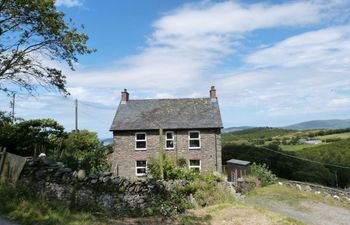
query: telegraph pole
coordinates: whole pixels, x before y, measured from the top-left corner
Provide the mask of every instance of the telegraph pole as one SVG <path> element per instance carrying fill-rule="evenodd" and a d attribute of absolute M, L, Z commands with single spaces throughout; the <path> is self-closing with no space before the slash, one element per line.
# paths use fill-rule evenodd
<path fill-rule="evenodd" d="M 12 98 L 11 105 L 10 103 L 12 110 L 12 114 L 11 115 L 12 119 L 12 123 L 16 122 L 15 121 L 15 93 L 13 93 Z"/>
<path fill-rule="evenodd" d="M 78 132 L 78 99 L 76 99 L 75 102 L 75 131 Z"/>

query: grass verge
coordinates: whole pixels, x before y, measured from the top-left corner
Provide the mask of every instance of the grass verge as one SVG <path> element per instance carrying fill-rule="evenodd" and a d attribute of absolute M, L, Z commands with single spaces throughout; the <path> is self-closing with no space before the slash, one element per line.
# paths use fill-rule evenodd
<path fill-rule="evenodd" d="M 267 200 L 283 201 L 289 204 L 294 206 L 298 205 L 301 201 L 311 201 L 321 203 L 348 208 L 350 208 L 350 204 L 343 203 L 330 197 L 326 197 L 321 195 L 317 195 L 313 192 L 309 192 L 301 190 L 299 190 L 283 185 L 273 184 L 275 185 L 270 185 L 262 188 L 258 188 L 248 194 L 249 197 L 257 196 L 263 198 Z"/>
<path fill-rule="evenodd" d="M 49 225 L 55 225 L 66 224 L 77 225 L 90 224 L 94 225 L 101 224 L 108 224 L 103 220 L 105 219 L 97 218 L 90 213 L 74 211 L 57 203 L 47 201 L 39 194 L 30 192 L 27 188 L 20 186 L 16 186 L 9 184 L 0 184 L 0 214 L 4 215 L 10 220 L 17 222 L 22 225 L 30 225 L 34 224 Z"/>

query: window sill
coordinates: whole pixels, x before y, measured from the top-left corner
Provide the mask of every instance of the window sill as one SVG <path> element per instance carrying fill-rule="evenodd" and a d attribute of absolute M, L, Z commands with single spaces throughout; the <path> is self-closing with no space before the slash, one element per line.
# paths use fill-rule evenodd
<path fill-rule="evenodd" d="M 146 177 L 146 174 L 136 174 L 137 177 Z"/>
<path fill-rule="evenodd" d="M 135 151 L 146 151 L 148 149 L 135 149 Z"/>
<path fill-rule="evenodd" d="M 189 148 L 189 150 L 201 150 L 201 147 L 191 147 L 193 148 Z"/>

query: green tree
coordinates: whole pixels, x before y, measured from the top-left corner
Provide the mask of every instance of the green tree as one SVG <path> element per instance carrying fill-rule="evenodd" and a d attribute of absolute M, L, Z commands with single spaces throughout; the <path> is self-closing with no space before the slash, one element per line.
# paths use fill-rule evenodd
<path fill-rule="evenodd" d="M 86 130 L 82 130 L 78 132 L 74 131 L 73 131 L 69 133 L 67 138 L 65 141 L 65 147 L 67 151 L 66 153 L 67 155 L 71 155 L 75 157 L 79 160 L 83 160 L 86 154 L 87 154 L 92 151 L 93 151 L 99 147 L 100 142 L 97 136 L 97 133 Z"/>
<path fill-rule="evenodd" d="M 70 132 L 65 140 L 65 147 L 64 160 L 66 164 L 70 167 L 74 169 L 84 169 L 91 172 L 109 171 L 110 166 L 106 159 L 106 155 L 112 150 L 106 146 L 102 145 L 98 138 L 97 133 L 86 130 L 82 130 L 78 132 L 74 131 Z"/>
<path fill-rule="evenodd" d="M 62 146 L 56 144 L 59 139 L 62 143 L 64 136 L 64 128 L 54 120 L 50 119 L 38 119 L 32 120 L 22 121 L 16 124 L 13 124 L 10 117 L 3 113 L 0 113 L 0 146 L 5 147 L 11 152 L 22 155 L 36 155 L 40 152 L 48 153 L 48 150 L 55 151 L 53 150 L 59 151 Z"/>
<path fill-rule="evenodd" d="M 73 71 L 73 65 L 77 60 L 77 55 L 93 53 L 95 49 L 89 49 L 86 44 L 88 40 L 88 35 L 79 32 L 72 20 L 66 21 L 62 12 L 58 12 L 54 4 L 55 0 L 0 0 L 0 90 L 7 92 L 15 91 L 17 86 L 31 93 L 40 85 L 45 87 L 49 87 L 57 90 L 64 94 L 68 94 L 65 86 L 66 82 L 66 78 L 62 71 L 49 65 L 43 61 L 45 58 L 61 62 L 66 62 Z"/>
<path fill-rule="evenodd" d="M 16 127 L 17 141 L 18 145 L 17 146 L 17 151 L 21 151 L 26 150 L 35 156 L 36 156 L 40 153 L 48 153 L 48 150 L 52 150 L 57 149 L 54 140 L 61 139 L 61 141 L 64 136 L 64 127 L 56 121 L 52 119 L 35 119 L 31 120 L 26 120 L 14 125 Z"/>

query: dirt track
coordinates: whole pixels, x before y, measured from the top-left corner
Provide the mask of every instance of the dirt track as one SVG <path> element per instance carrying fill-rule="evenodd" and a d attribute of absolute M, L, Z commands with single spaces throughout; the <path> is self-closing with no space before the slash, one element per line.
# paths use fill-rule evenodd
<path fill-rule="evenodd" d="M 350 225 L 350 209 L 336 206 L 332 206 L 327 204 L 322 203 L 318 203 L 310 201 L 303 201 L 296 205 L 291 205 L 287 203 L 282 201 L 270 200 L 266 201 L 263 197 L 247 197 L 247 203 L 261 207 L 296 219 L 306 224 L 319 225 Z"/>

